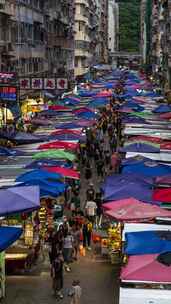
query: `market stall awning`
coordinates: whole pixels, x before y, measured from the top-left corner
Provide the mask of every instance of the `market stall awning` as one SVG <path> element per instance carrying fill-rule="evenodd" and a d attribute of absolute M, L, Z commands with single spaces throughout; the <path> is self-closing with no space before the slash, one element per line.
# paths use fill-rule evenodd
<path fill-rule="evenodd" d="M 121 200 L 115 201 L 109 203 L 103 204 L 103 207 L 109 210 L 105 212 L 106 214 L 107 215 L 120 221 L 126 221 L 124 222 L 131 221 L 135 221 L 137 220 L 141 221 L 146 220 L 153 219 L 157 217 L 170 217 L 170 211 L 163 210 L 163 209 L 157 206 L 152 205 L 144 203 L 133 198 L 129 198 Z"/>
<path fill-rule="evenodd" d="M 153 193 L 153 199 L 157 201 L 168 203 L 171 203 L 171 188 L 167 187 L 169 188 L 159 188 L 154 190 Z"/>
<path fill-rule="evenodd" d="M 57 180 L 61 178 L 61 175 L 57 173 L 46 172 L 48 171 L 41 169 L 36 169 L 38 170 L 35 170 L 28 172 L 25 173 L 20 175 L 16 178 L 16 182 L 25 182 L 33 180 Z"/>
<path fill-rule="evenodd" d="M 45 167 L 43 168 L 49 172 L 56 173 L 57 173 L 63 176 L 64 177 L 65 177 L 73 179 L 80 179 L 80 174 L 76 171 L 72 169 L 65 168 L 59 167 Z"/>
<path fill-rule="evenodd" d="M 79 148 L 79 144 L 77 143 L 68 142 L 60 141 L 53 141 L 55 142 L 46 143 L 48 144 L 43 144 L 38 147 L 39 150 L 54 149 L 59 149 L 72 150 L 74 151 L 78 149 Z"/>
<path fill-rule="evenodd" d="M 0 252 L 4 251 L 9 247 L 18 239 L 19 239 L 23 231 L 21 228 L 15 227 L 5 226 L 1 226 L 0 229 Z"/>
<path fill-rule="evenodd" d="M 75 130 L 67 129 L 63 129 L 61 130 L 57 130 L 52 132 L 50 135 L 62 135 L 69 134 L 79 136 L 81 135 L 81 130 Z"/>
<path fill-rule="evenodd" d="M 159 153 L 160 151 L 160 145 L 156 144 L 154 144 L 146 142 L 132 142 L 134 143 L 129 142 L 124 145 L 124 147 L 120 148 L 120 151 L 123 152 L 134 152 L 151 153 Z"/>
<path fill-rule="evenodd" d="M 67 123 L 59 123 L 56 125 L 55 126 L 56 129 L 81 129 L 81 128 L 78 124 L 77 122 L 69 122 Z"/>
<path fill-rule="evenodd" d="M 56 197 L 64 193 L 65 189 L 66 189 L 66 185 L 64 183 L 60 182 L 51 182 L 44 180 L 31 180 L 26 182 L 25 181 L 24 185 L 31 186 L 35 186 L 35 185 L 39 187 L 40 189 L 40 196 L 51 196 Z"/>
<path fill-rule="evenodd" d="M 138 255 L 163 253 L 166 252 L 171 251 L 171 232 L 169 231 L 141 231 L 139 232 L 134 232 L 126 233 L 125 236 L 125 241 L 124 253 L 128 255 Z"/>
<path fill-rule="evenodd" d="M 121 279 L 125 281 L 134 281 L 151 282 L 166 283 L 170 283 L 171 281 L 171 267 L 166 266 L 159 262 L 157 260 L 158 255 L 156 254 L 152 254 L 148 255 L 143 255 L 143 259 L 142 256 L 130 256 L 128 262 L 128 264 L 123 268 L 122 269 L 121 275 Z"/>
<path fill-rule="evenodd" d="M 143 162 L 143 161 L 139 163 L 140 164 L 124 166 L 122 170 L 123 173 L 137 173 L 142 174 L 148 176 L 154 177 L 167 175 L 171 174 L 171 167 L 166 165 L 160 164 L 156 163 L 158 162 L 151 161 Z M 150 152 L 148 155 L 149 158 L 150 154 Z"/>
<path fill-rule="evenodd" d="M 171 106 L 170 106 L 166 104 L 163 104 L 159 105 L 155 110 L 154 108 L 153 113 L 164 113 L 171 112 Z"/>
<path fill-rule="evenodd" d="M 48 159 L 46 158 L 53 159 L 66 159 L 72 161 L 74 161 L 76 157 L 74 154 L 67 152 L 66 152 L 63 150 L 46 150 L 48 151 L 39 152 L 33 155 L 33 159 L 41 159 L 45 158 Z"/>
<path fill-rule="evenodd" d="M 39 208 L 40 208 L 40 194 L 39 187 L 35 186 L 21 186 L 19 187 L 12 187 L 4 190 L 0 190 L 0 216 L 5 216 L 16 213 L 31 212 Z"/>
<path fill-rule="evenodd" d="M 57 166 L 69 168 L 72 168 L 72 163 L 68 163 L 67 161 L 59 160 L 58 161 L 51 159 L 45 159 L 47 158 L 44 159 L 36 160 L 32 162 L 25 166 L 25 169 L 37 169 L 41 168 L 45 166 L 51 167 L 52 166 Z"/>
<path fill-rule="evenodd" d="M 51 110 L 58 111 L 70 111 L 70 108 L 60 105 L 49 105 L 49 109 Z"/>

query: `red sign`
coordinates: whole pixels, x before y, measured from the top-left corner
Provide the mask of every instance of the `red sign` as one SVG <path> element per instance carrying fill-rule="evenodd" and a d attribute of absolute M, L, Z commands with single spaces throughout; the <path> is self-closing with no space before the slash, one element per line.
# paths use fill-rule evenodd
<path fill-rule="evenodd" d="M 17 89 L 16 87 L 8 86 L 0 86 L 0 100 L 7 101 L 16 101 L 17 99 Z"/>

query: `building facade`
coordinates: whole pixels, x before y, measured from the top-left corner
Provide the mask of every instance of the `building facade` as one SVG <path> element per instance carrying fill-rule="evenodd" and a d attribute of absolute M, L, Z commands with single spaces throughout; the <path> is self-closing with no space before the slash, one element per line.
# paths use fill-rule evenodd
<path fill-rule="evenodd" d="M 109 56 L 109 60 L 113 67 L 115 68 L 117 65 L 117 61 L 115 55 L 115 54 L 118 50 L 119 44 L 118 37 L 119 39 L 119 7 L 115 0 L 109 0 L 108 5 L 108 44 Z"/>
<path fill-rule="evenodd" d="M 92 66 L 98 63 L 108 63 L 108 0 L 75 0 L 75 76 L 79 77 L 89 72 Z"/>
<path fill-rule="evenodd" d="M 56 75 L 62 77 L 74 78 L 74 25 L 75 4 L 73 0 L 61 0 L 57 1 L 45 0 L 35 0 L 1 0 L 0 3 L 0 59 L 1 71 L 15 71 L 20 76 L 37 76 Z"/>

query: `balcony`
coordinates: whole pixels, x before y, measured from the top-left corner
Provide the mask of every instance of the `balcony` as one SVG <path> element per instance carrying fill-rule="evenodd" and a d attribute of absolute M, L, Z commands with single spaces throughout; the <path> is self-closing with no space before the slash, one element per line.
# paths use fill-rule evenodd
<path fill-rule="evenodd" d="M 88 17 L 81 14 L 77 14 L 77 12 L 75 16 L 75 21 L 81 21 L 85 23 L 88 23 Z"/>
<path fill-rule="evenodd" d="M 74 40 L 70 39 L 69 40 L 66 36 L 65 38 L 63 37 L 59 37 L 54 34 L 50 34 L 49 32 L 47 39 L 47 45 L 50 46 L 55 47 L 59 47 L 65 49 L 72 49 L 70 50 L 74 49 Z"/>
<path fill-rule="evenodd" d="M 81 57 L 88 58 L 89 56 L 89 51 L 88 50 L 80 49 L 75 49 L 75 57 Z"/>
<path fill-rule="evenodd" d="M 0 0 L 0 13 L 5 14 L 11 16 L 15 16 L 15 7 L 14 3 L 8 3 L 8 2 L 4 0 Z"/>
<path fill-rule="evenodd" d="M 75 4 L 78 5 L 76 4 L 85 5 L 87 7 L 89 7 L 88 1 L 86 0 L 75 0 Z"/>
<path fill-rule="evenodd" d="M 85 74 L 88 73 L 90 68 L 88 67 L 78 67 L 77 69 L 76 67 L 74 71 L 75 75 L 76 76 L 80 76 Z"/>

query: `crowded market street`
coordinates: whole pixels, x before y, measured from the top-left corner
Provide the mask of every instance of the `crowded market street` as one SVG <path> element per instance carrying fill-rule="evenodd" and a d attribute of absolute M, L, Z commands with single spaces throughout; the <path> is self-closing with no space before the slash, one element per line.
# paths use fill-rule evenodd
<path fill-rule="evenodd" d="M 66 304 L 126 304 L 127 300 L 140 299 L 142 304 L 150 303 L 161 304 L 163 300 L 170 297 L 171 234 L 170 230 L 171 172 L 171 164 L 170 119 L 171 107 L 169 103 L 144 72 L 125 69 L 104 68 L 96 73 L 96 79 L 78 84 L 73 92 L 58 98 L 52 95 L 36 105 L 30 107 L 30 99 L 24 102 L 22 108 L 22 124 L 14 130 L 10 125 L 0 133 L 3 140 L 1 148 L 0 211 L 1 220 L 0 235 L 0 249 L 1 297 L 5 304 L 36 304 L 52 304 L 58 302 Z"/>

